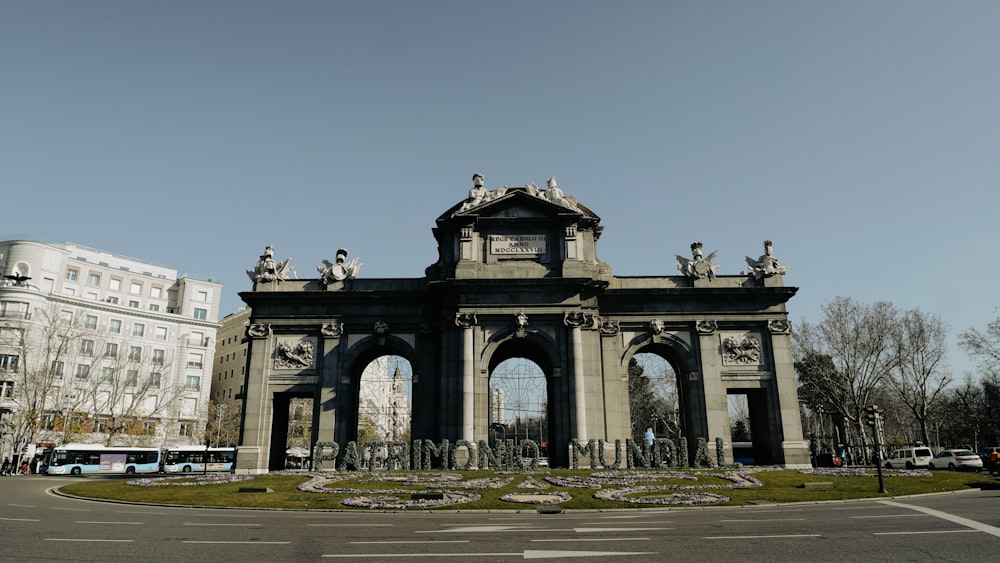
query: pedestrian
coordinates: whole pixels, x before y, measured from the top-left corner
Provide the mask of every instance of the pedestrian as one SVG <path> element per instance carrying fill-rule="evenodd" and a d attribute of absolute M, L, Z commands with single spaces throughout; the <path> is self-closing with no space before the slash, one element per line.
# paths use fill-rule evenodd
<path fill-rule="evenodd" d="M 647 428 L 644 434 L 644 437 L 646 445 L 652 447 L 654 440 L 654 434 L 651 428 Z"/>
<path fill-rule="evenodd" d="M 1000 452 L 997 447 L 993 447 L 989 455 L 988 470 L 991 475 L 995 473 L 1000 474 L 1000 467 L 998 467 L 998 462 L 1000 462 Z"/>
<path fill-rule="evenodd" d="M 10 472 L 10 458 L 5 457 L 0 468 L 0 475 L 7 476 Z"/>

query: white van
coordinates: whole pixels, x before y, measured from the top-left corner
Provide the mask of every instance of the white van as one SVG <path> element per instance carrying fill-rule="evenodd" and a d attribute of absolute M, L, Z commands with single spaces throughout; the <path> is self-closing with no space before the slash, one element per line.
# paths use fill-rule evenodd
<path fill-rule="evenodd" d="M 933 455 L 929 447 L 925 446 L 906 446 L 895 451 L 886 461 L 885 467 L 889 469 L 912 469 L 920 467 L 927 468 L 932 459 Z"/>

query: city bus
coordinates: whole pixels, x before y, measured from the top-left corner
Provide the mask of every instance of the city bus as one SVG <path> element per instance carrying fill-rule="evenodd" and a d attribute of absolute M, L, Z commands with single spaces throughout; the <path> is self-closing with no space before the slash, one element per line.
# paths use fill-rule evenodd
<path fill-rule="evenodd" d="M 171 448 L 165 449 L 163 471 L 169 473 L 183 472 L 228 471 L 232 469 L 235 456 L 235 448 L 207 448 L 203 446 L 180 446 Z"/>
<path fill-rule="evenodd" d="M 159 448 L 117 447 L 108 447 L 97 444 L 66 444 L 54 448 L 49 456 L 46 473 L 54 475 L 113 474 L 155 473 L 159 471 L 161 454 Z"/>

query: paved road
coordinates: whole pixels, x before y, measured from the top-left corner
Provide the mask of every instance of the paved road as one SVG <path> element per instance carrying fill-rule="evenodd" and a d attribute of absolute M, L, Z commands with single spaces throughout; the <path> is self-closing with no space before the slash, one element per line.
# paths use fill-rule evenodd
<path fill-rule="evenodd" d="M 0 477 L 0 561 L 143 561 L 279 562 L 290 561 L 374 561 L 379 560 L 504 562 L 543 558 L 589 561 L 966 561 L 993 561 L 1000 552 L 1000 489 L 900 499 L 735 508 L 719 508 L 568 513 L 563 514 L 507 513 L 388 514 L 365 512 L 303 512 L 178 508 L 126 505 L 69 499 L 53 495 L 50 489 L 75 479 L 43 476 Z"/>

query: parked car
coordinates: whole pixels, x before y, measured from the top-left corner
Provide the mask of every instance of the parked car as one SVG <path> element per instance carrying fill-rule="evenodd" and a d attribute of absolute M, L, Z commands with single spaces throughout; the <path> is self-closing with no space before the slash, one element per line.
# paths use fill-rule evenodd
<path fill-rule="evenodd" d="M 920 467 L 928 467 L 933 458 L 933 454 L 929 447 L 923 446 L 907 446 L 896 450 L 888 458 L 884 466 L 889 469 L 912 469 Z"/>
<path fill-rule="evenodd" d="M 948 449 L 940 452 L 932 459 L 928 466 L 931 469 L 968 470 L 980 471 L 983 467 L 983 463 L 979 456 L 974 452 L 968 449 Z"/>

